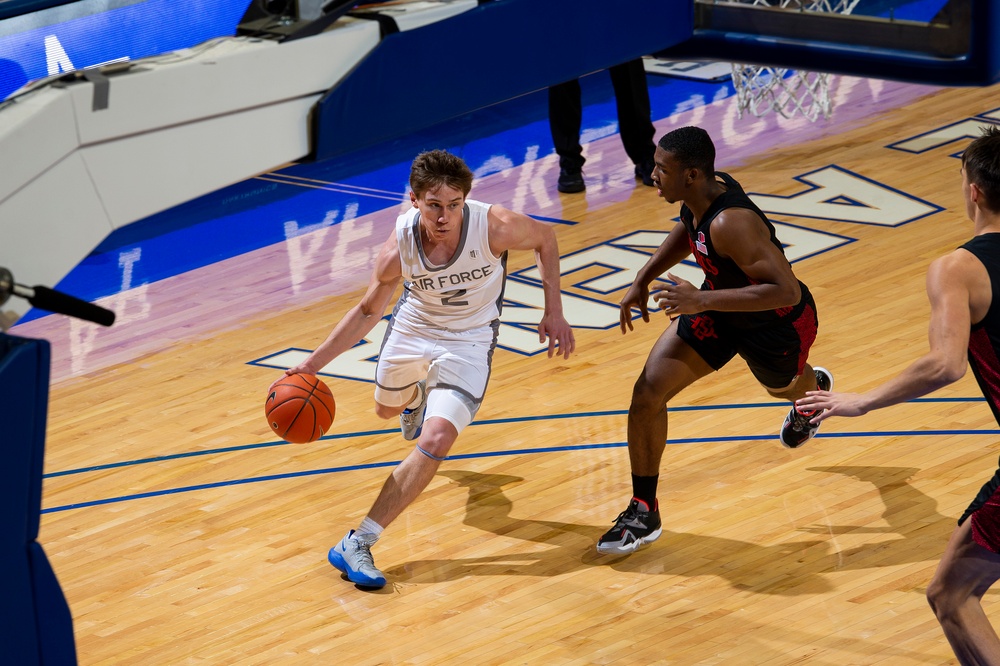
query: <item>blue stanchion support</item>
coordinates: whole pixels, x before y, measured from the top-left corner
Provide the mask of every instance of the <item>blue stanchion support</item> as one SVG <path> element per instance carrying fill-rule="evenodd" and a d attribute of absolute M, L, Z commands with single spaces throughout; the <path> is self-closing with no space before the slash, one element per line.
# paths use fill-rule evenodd
<path fill-rule="evenodd" d="M 0 334 L 0 421 L 5 425 L 0 440 L 4 464 L 0 468 L 0 569 L 0 641 L 3 648 L 2 662 L 22 666 L 67 666 L 77 664 L 71 613 L 58 581 L 41 545 L 37 540 L 39 534 L 44 454 L 50 368 L 50 348 L 48 342 Z"/>

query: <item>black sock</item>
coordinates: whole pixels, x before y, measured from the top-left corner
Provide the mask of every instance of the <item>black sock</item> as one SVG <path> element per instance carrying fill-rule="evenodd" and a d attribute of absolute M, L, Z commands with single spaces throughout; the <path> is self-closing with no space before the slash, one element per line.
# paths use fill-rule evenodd
<path fill-rule="evenodd" d="M 658 480 L 658 475 L 650 476 L 640 476 L 632 474 L 633 493 L 634 497 L 641 500 L 646 503 L 650 510 L 655 509 L 656 499 L 656 492 Z"/>

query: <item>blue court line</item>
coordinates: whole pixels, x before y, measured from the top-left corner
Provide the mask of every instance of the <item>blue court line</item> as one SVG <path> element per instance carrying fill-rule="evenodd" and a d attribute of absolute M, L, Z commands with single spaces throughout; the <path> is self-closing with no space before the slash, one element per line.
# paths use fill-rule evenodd
<path fill-rule="evenodd" d="M 51 513 L 134 500 L 237 485 L 345 472 L 397 466 L 402 461 L 386 461 L 382 462 L 319 469 L 216 482 L 114 497 L 41 509 L 41 514 Z M 445 457 L 446 461 L 451 461 L 532 454 L 617 448 L 627 447 L 627 441 L 597 444 L 560 446 L 461 454 Z M 911 436 L 935 436 L 961 434 L 985 434 L 1000 435 L 1000 430 L 931 430 L 927 431 L 902 431 L 838 433 L 818 434 L 817 438 Z M 773 441 L 776 436 L 772 433 L 764 435 L 686 438 L 669 441 L 671 445 L 743 441 Z"/>
<path fill-rule="evenodd" d="M 364 469 L 370 469 L 398 465 L 399 461 L 394 462 L 372 463 L 361 465 L 322 469 L 303 472 L 281 474 L 209 483 L 164 490 L 147 492 L 48 508 L 44 508 L 39 512 L 42 514 L 58 512 L 73 509 L 146 498 L 214 488 L 290 478 Z"/>
<path fill-rule="evenodd" d="M 50 478 L 185 458 L 226 453 L 263 448 L 292 445 L 286 441 L 276 441 L 173 454 L 73 469 L 43 474 L 43 478 Z M 471 426 L 479 426 L 575 418 L 581 418 L 626 415 L 628 410 L 608 410 L 602 411 L 536 416 L 526 416 L 486 420 L 473 422 Z M 670 407 L 669 412 L 703 411 L 727 409 L 741 409 L 788 406 L 786 402 L 768 402 L 715 405 Z M 316 441 L 325 441 L 383 434 L 392 434 L 398 432 L 398 428 L 379 429 L 327 435 Z M 917 398 L 908 402 L 983 402 L 985 398 Z M 694 443 L 700 441 L 730 441 L 724 438 L 707 438 L 703 440 L 674 440 L 669 443 Z M 991 431 L 948 431 L 956 434 L 981 433 L 990 434 Z"/>
<path fill-rule="evenodd" d="M 55 477 L 117 468 L 184 458 L 279 446 L 287 446 L 292 444 L 279 440 L 277 441 L 174 454 L 74 469 L 44 474 L 43 478 Z M 588 412 L 539 416 L 516 417 L 478 421 L 471 424 L 473 426 L 492 425 L 519 422 L 621 415 L 627 414 L 627 410 L 613 410 L 609 411 Z M 325 441 L 375 435 L 398 433 L 398 427 L 391 428 L 326 435 L 316 441 Z M 674 408 L 670 411 L 743 408 L 778 405 L 782 403 L 685 407 Z"/>
<path fill-rule="evenodd" d="M 956 398 L 916 398 L 906 402 L 920 403 L 921 402 L 938 402 L 942 403 L 957 402 L 985 402 L 985 398 L 981 397 L 958 397 Z"/>
<path fill-rule="evenodd" d="M 556 218 L 548 217 L 529 213 L 530 217 L 537 220 L 553 223 L 567 225 L 576 225 L 578 222 Z"/>

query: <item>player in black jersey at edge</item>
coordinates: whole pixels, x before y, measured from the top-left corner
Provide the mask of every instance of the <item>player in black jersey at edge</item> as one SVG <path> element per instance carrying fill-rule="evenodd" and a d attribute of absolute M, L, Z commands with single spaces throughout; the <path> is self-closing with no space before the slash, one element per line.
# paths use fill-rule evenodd
<path fill-rule="evenodd" d="M 1000 423 L 1000 128 L 992 126 L 973 142 L 962 155 L 962 188 L 967 215 L 974 223 L 974 238 L 955 250 L 934 261 L 929 268 L 926 282 L 931 308 L 929 328 L 929 352 L 914 362 L 897 377 L 863 394 L 812 392 L 796 403 L 805 409 L 819 411 L 812 420 L 817 424 L 831 416 L 855 416 L 919 397 L 954 382 L 963 377 L 968 362 L 998 423 Z M 1000 665 L 1000 640 L 979 603 L 983 595 L 1000 576 L 1000 472 L 999 468 L 959 519 L 927 591 L 928 600 L 960 664 Z"/>
<path fill-rule="evenodd" d="M 620 304 L 621 333 L 632 330 L 633 307 L 639 310 L 644 321 L 649 322 L 650 283 L 664 275 L 672 282 L 653 295 L 658 306 L 674 319 L 655 343 L 633 390 L 628 416 L 628 445 L 634 497 L 596 546 L 600 553 L 625 554 L 659 538 L 661 530 L 656 493 L 660 464 L 667 437 L 667 402 L 688 385 L 720 368 L 737 355 L 743 357 L 753 374 L 771 396 L 792 401 L 805 396 L 808 390 L 833 388 L 833 376 L 823 368 L 814 368 L 805 362 L 819 326 L 815 304 L 807 287 L 796 278 L 770 223 L 733 178 L 714 169 L 715 149 L 708 132 L 696 127 L 682 127 L 662 136 L 655 153 L 653 179 L 660 195 L 669 203 L 681 202 L 680 219 L 636 277 Z M 814 435 L 819 428 L 793 406 L 780 430 L 780 441 L 788 448 L 798 448 Z M 692 253 L 706 275 L 701 289 L 667 271 Z"/>

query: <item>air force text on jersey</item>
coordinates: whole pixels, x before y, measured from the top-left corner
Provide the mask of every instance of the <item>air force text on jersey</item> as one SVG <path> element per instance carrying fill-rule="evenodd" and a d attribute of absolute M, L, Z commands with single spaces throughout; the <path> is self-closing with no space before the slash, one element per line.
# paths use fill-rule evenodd
<path fill-rule="evenodd" d="M 464 284 L 482 279 L 491 275 L 495 267 L 487 265 L 467 271 L 432 276 L 422 275 L 412 277 L 410 286 L 414 289 L 425 290 L 439 290 L 449 287 L 460 288 Z"/>

